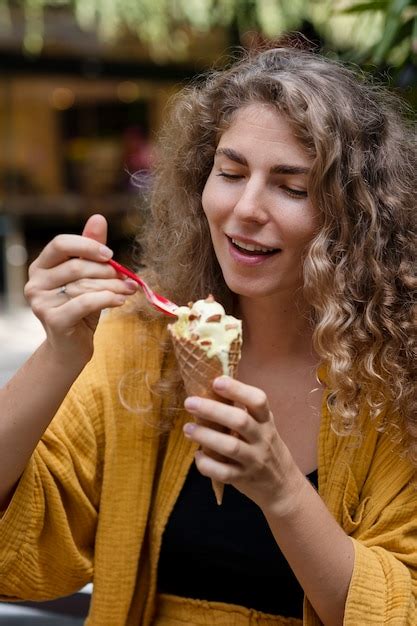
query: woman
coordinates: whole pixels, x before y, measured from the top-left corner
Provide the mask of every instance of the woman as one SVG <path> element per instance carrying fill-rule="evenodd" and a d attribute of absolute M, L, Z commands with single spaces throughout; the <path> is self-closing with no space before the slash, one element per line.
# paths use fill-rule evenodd
<path fill-rule="evenodd" d="M 129 305 L 104 317 L 94 335 L 101 309 L 118 307 L 135 288 L 109 268 L 105 220 L 99 216 L 89 218 L 82 237 L 63 234 L 48 245 L 31 267 L 25 294 L 46 329 L 48 339 L 2 392 L 1 449 L 1 591 L 3 598 L 44 598 L 67 594 L 94 579 L 89 625 L 277 624 L 304 624 L 412 624 L 416 622 L 417 528 L 415 395 L 411 346 L 416 152 L 412 132 L 395 112 L 389 98 L 340 65 L 305 51 L 280 48 L 257 53 L 183 91 L 161 138 L 161 153 L 153 189 L 149 228 L 142 243 L 150 281 L 164 294 L 180 304 L 213 294 L 243 322 L 244 345 L 237 379 L 217 378 L 213 387 L 226 403 L 188 396 L 185 401 L 164 320 Z M 224 503 L 219 509 L 213 502 L 207 477 L 227 483 Z M 234 436 L 195 424 L 190 414 L 227 427 Z M 225 456 L 225 462 L 215 461 L 208 451 Z"/>

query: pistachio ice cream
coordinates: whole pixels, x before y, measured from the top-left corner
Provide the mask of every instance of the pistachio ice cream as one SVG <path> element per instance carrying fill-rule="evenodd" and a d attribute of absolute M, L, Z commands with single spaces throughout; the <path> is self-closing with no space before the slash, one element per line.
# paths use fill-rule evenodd
<path fill-rule="evenodd" d="M 169 326 L 173 337 L 186 339 L 195 343 L 205 352 L 208 358 L 217 358 L 221 362 L 223 374 L 233 375 L 230 369 L 235 364 L 230 362 L 230 356 L 231 346 L 237 342 L 240 348 L 242 332 L 242 326 L 241 321 L 230 315 L 226 315 L 223 306 L 215 300 L 212 295 L 204 300 L 199 300 L 187 306 L 182 306 L 177 309 L 176 313 L 178 320 Z"/>

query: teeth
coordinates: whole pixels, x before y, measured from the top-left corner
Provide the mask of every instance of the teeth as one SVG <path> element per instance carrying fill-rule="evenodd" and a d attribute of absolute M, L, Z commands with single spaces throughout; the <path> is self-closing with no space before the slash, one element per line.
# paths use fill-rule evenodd
<path fill-rule="evenodd" d="M 275 251 L 275 248 L 268 248 L 256 245 L 244 243 L 238 240 L 232 238 L 232 243 L 243 249 L 254 252 L 271 252 Z"/>

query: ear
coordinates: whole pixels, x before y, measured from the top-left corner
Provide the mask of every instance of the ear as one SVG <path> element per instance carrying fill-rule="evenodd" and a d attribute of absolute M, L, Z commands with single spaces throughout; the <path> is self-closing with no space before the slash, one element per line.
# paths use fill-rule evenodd
<path fill-rule="evenodd" d="M 95 214 L 90 216 L 87 221 L 82 232 L 82 236 L 90 238 L 95 240 L 103 244 L 106 244 L 108 227 L 105 217 L 99 214 Z"/>

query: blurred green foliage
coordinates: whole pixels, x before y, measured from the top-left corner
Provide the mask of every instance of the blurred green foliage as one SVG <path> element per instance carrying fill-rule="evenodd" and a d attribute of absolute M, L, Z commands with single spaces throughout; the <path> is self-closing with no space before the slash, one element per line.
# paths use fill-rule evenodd
<path fill-rule="evenodd" d="M 365 13 L 381 14 L 383 18 L 382 32 L 380 38 L 369 50 L 371 60 L 377 65 L 387 62 L 397 66 L 402 66 L 417 61 L 417 0 L 371 0 L 367 2 L 359 2 L 345 9 L 344 12 L 360 16 Z"/>
<path fill-rule="evenodd" d="M 128 30 L 138 36 L 148 47 L 155 61 L 180 60 L 185 57 L 188 44 L 193 34 L 216 28 L 229 29 L 235 36 L 231 43 L 244 43 L 244 38 L 248 31 L 273 39 L 284 33 L 301 30 L 308 25 L 328 49 L 364 65 L 369 64 L 382 70 L 388 67 L 397 84 L 417 87 L 417 0 L 164 0 L 0 0 L 0 21 L 6 22 L 7 8 L 20 7 L 25 11 L 26 34 L 23 44 L 27 52 L 34 54 L 41 50 L 43 39 L 43 11 L 47 8 L 65 8 L 73 11 L 80 26 L 85 29 L 95 30 L 103 40 L 115 40 Z"/>

